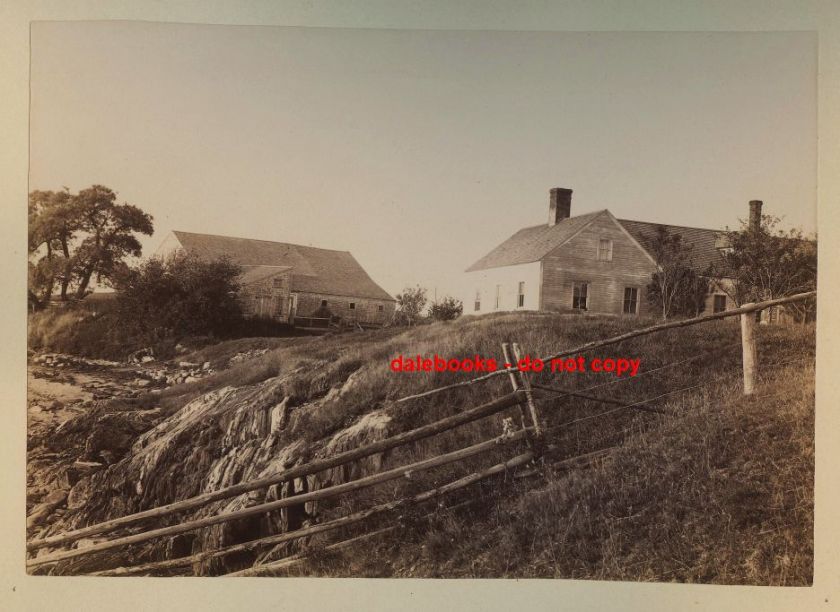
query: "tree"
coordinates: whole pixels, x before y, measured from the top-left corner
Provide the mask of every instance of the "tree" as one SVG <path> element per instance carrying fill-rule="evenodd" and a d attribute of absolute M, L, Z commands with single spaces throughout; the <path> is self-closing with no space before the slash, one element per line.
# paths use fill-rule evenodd
<path fill-rule="evenodd" d="M 114 282 L 117 291 L 116 306 L 117 317 L 130 333 L 149 345 L 189 335 L 223 334 L 242 319 L 242 310 L 238 298 L 240 267 L 226 259 L 207 262 L 190 255 L 177 255 L 168 259 L 151 258 L 135 269 L 124 269 L 116 275 Z"/>
<path fill-rule="evenodd" d="M 427 303 L 426 290 L 418 285 L 414 288 L 406 287 L 402 293 L 396 296 L 397 304 L 397 320 L 411 327 L 420 317 Z"/>
<path fill-rule="evenodd" d="M 30 271 L 29 299 L 38 307 L 46 306 L 58 284 L 62 300 L 66 300 L 70 289 L 74 287 L 76 298 L 84 297 L 93 278 L 110 282 L 125 266 L 126 257 L 141 255 L 141 245 L 134 234 L 138 233 L 149 235 L 153 233 L 152 217 L 134 205 L 116 203 L 116 194 L 107 187 L 95 185 L 74 195 L 66 189 L 59 191 L 32 191 L 29 200 L 29 246 Z"/>
<path fill-rule="evenodd" d="M 440 301 L 431 305 L 429 309 L 429 314 L 432 319 L 439 321 L 447 321 L 457 319 L 463 312 L 463 305 L 461 301 L 451 296 L 447 296 Z"/>
<path fill-rule="evenodd" d="M 722 251 L 720 259 L 709 268 L 709 275 L 720 289 L 729 295 L 736 305 L 769 300 L 816 289 L 817 249 L 816 236 L 808 238 L 798 229 L 782 230 L 778 228 L 779 218 L 762 214 L 759 226 L 753 229 L 744 221 L 740 230 L 726 232 L 725 237 L 729 246 Z M 804 305 L 801 309 L 803 318 L 812 305 Z"/>
<path fill-rule="evenodd" d="M 66 187 L 63 191 L 34 191 L 30 194 L 28 210 L 28 249 L 30 257 L 30 273 L 29 277 L 30 299 L 38 306 L 44 306 L 49 300 L 57 282 L 60 286 L 60 296 L 66 300 L 68 288 L 72 279 L 72 264 L 70 248 L 80 226 L 80 213 Z"/>
<path fill-rule="evenodd" d="M 689 316 L 699 316 L 704 310 L 707 297 L 709 293 L 711 284 L 707 276 L 699 274 L 692 268 L 687 271 L 685 279 L 685 290 L 680 294 L 680 298 L 676 306 L 676 312 Z"/>
<path fill-rule="evenodd" d="M 647 297 L 649 302 L 660 310 L 664 320 L 675 314 L 697 315 L 702 311 L 708 289 L 708 281 L 702 277 L 694 270 L 691 259 L 692 246 L 684 244 L 681 234 L 670 233 L 665 226 L 658 226 L 656 234 L 649 250 L 657 265 L 657 270 L 652 276 L 651 282 L 647 288 Z"/>
<path fill-rule="evenodd" d="M 92 277 L 96 275 L 98 281 L 104 279 L 112 282 L 114 277 L 125 265 L 124 259 L 129 256 L 140 256 L 142 247 L 134 234 L 138 232 L 147 235 L 153 235 L 152 217 L 137 207 L 129 204 L 116 204 L 116 194 L 109 188 L 99 185 L 95 185 L 82 191 L 73 199 L 81 217 L 80 230 L 87 234 L 78 246 L 73 257 L 73 272 L 77 281 L 76 298 L 84 297 Z"/>

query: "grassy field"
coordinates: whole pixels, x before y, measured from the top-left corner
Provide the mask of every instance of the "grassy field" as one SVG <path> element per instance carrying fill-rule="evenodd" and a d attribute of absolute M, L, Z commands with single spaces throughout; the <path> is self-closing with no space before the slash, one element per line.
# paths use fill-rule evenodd
<path fill-rule="evenodd" d="M 754 397 L 739 397 L 738 383 L 722 381 L 666 405 L 675 412 L 672 416 L 653 417 L 650 425 L 632 427 L 615 448 L 586 467 L 560 471 L 547 469 L 548 479 L 532 489 L 517 483 L 508 491 L 490 497 L 484 508 L 436 517 L 421 536 L 406 542 L 383 542 L 366 553 L 355 553 L 303 571 L 345 575 L 421 575 L 443 577 L 540 577 L 778 585 L 810 585 L 813 557 L 813 364 L 787 366 L 765 377 L 760 393 Z"/>
<path fill-rule="evenodd" d="M 342 554 L 316 555 L 291 575 L 482 577 L 545 577 L 783 585 L 808 585 L 812 579 L 813 542 L 814 388 L 814 327 L 761 327 L 758 334 L 762 384 L 753 398 L 741 395 L 739 334 L 737 324 L 722 322 L 637 339 L 589 355 L 639 357 L 645 373 L 678 361 L 683 363 L 637 379 L 612 379 L 603 374 L 545 374 L 534 378 L 543 383 L 581 388 L 605 385 L 591 392 L 632 402 L 671 393 L 652 405 L 665 410 L 667 415 L 617 411 L 600 418 L 588 418 L 611 407 L 585 401 L 544 402 L 542 407 L 549 425 L 559 429 L 551 437 L 566 458 L 604 448 L 611 449 L 588 466 L 556 470 L 544 465 L 545 479 L 484 487 L 482 501 L 461 512 L 436 511 L 432 519 L 414 523 L 394 536 Z M 614 319 L 572 319 L 504 315 L 412 331 L 391 341 L 390 355 L 410 337 L 414 352 L 464 355 L 474 346 L 479 354 L 499 356 L 498 343 L 514 339 L 538 355 L 623 331 L 628 322 Z M 452 382 L 452 374 L 411 379 L 381 372 L 372 378 L 369 393 L 382 399 Z M 440 416 L 441 397 L 419 400 L 399 416 L 413 426 Z M 488 390 L 472 388 L 446 396 L 446 404 L 462 406 L 486 399 Z M 342 417 L 336 410 L 317 419 L 322 434 Z M 451 450 L 435 440 L 425 452 Z M 457 476 L 457 470 L 449 470 L 434 482 Z M 493 433 L 471 431 L 469 438 Z M 491 383 L 501 392 L 506 381 Z"/>
<path fill-rule="evenodd" d="M 639 376 L 633 378 L 595 372 L 534 374 L 536 383 L 579 390 L 629 403 L 659 398 L 643 405 L 658 412 L 624 409 L 592 401 L 548 396 L 539 404 L 557 451 L 542 462 L 540 476 L 525 478 L 506 476 L 454 497 L 449 503 L 475 501 L 457 511 L 428 507 L 401 515 L 398 532 L 341 554 L 318 554 L 289 573 L 295 575 L 430 576 L 455 577 L 547 577 L 801 585 L 811 582 L 813 549 L 814 326 L 759 326 L 757 334 L 761 380 L 756 397 L 741 396 L 739 328 L 736 321 L 719 321 L 635 339 L 584 354 L 587 359 L 614 357 L 641 359 Z M 213 487 L 221 466 L 241 463 L 248 468 L 231 479 L 268 468 L 271 459 L 257 458 L 252 445 L 264 443 L 268 432 L 253 424 L 282 399 L 292 415 L 272 445 L 283 452 L 302 444 L 316 452 L 374 412 L 387 420 L 389 435 L 442 418 L 510 391 L 506 377 L 405 403 L 393 400 L 472 376 L 462 373 L 394 373 L 388 364 L 396 355 L 484 356 L 502 360 L 501 342 L 516 341 L 530 354 L 542 356 L 646 324 L 634 319 L 516 313 L 471 318 L 408 329 L 391 329 L 325 337 L 241 340 L 212 346 L 184 359 L 221 365 L 233 354 L 253 348 L 269 348 L 265 354 L 195 382 L 130 401 L 133 408 L 163 407 L 170 417 L 157 428 L 177 430 L 183 447 L 173 444 L 139 471 L 139 459 L 128 455 L 92 484 L 97 492 L 75 518 L 87 522 L 182 498 Z M 434 470 L 403 482 L 379 486 L 317 509 L 321 521 L 440 484 L 521 451 L 502 447 L 489 456 Z M 382 459 L 384 467 L 397 466 L 501 434 L 503 417 L 516 415 L 507 412 L 392 452 Z M 233 386 L 237 389 L 212 418 L 185 423 L 181 413 L 204 394 Z M 215 536 L 226 544 L 275 532 L 277 527 L 256 521 Z M 602 449 L 605 453 L 585 465 L 555 467 L 553 462 Z M 124 483 L 143 483 L 144 496 L 135 498 Z M 104 499 L 118 489 L 122 497 L 117 507 Z M 163 549 L 149 549 L 137 558 L 158 558 Z M 214 566 L 204 573 L 237 569 Z M 238 559 L 241 568 L 254 560 Z M 210 543 L 193 543 L 193 551 Z"/>

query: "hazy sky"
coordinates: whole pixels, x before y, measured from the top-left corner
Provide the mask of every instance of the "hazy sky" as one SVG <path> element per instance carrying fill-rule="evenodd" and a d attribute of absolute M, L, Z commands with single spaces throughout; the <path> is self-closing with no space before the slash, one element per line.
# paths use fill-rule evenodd
<path fill-rule="evenodd" d="M 816 230 L 816 35 L 809 33 L 561 33 L 362 30 L 186 25 L 112 22 L 35 23 L 32 28 L 31 128 L 31 189 L 78 189 L 99 182 L 155 216 L 156 235 L 143 242 L 148 255 L 171 229 L 282 241 L 351 251 L 376 281 L 393 294 L 416 282 L 442 293 L 454 291 L 461 271 L 519 228 L 546 221 L 550 187 L 573 188 L 572 215 L 607 208 L 617 217 L 712 228 L 737 225 L 751 199 L 764 199 L 766 212 L 785 218 L 785 225 Z"/>

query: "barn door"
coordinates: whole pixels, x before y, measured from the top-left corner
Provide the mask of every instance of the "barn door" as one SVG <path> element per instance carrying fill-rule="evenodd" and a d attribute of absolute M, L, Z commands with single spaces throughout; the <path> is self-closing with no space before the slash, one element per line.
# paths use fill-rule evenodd
<path fill-rule="evenodd" d="M 298 298 L 297 294 L 290 294 L 289 317 L 289 322 L 293 324 L 296 315 L 298 302 Z"/>
<path fill-rule="evenodd" d="M 259 318 L 270 318 L 273 314 L 272 310 L 273 300 L 271 296 L 267 295 L 259 295 L 256 301 L 256 316 Z"/>

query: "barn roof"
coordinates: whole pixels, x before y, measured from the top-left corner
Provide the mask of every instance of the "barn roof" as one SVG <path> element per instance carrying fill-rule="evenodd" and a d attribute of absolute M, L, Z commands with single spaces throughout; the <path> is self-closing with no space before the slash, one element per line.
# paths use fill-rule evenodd
<path fill-rule="evenodd" d="M 570 239 L 590 223 L 603 214 L 611 214 L 606 209 L 564 219 L 553 226 L 545 224 L 524 228 L 514 234 L 468 268 L 467 272 L 535 262 L 540 260 Z M 715 230 L 668 225 L 638 221 L 615 219 L 652 257 L 650 248 L 655 238 L 658 226 L 665 227 L 671 234 L 681 234 L 683 243 L 691 247 L 691 258 L 695 269 L 701 271 L 720 256 L 715 244 L 721 232 Z"/>
<path fill-rule="evenodd" d="M 273 267 L 291 268 L 291 290 L 332 295 L 388 300 L 394 301 L 392 297 L 372 280 L 350 252 L 261 240 L 175 231 L 173 233 L 184 250 L 203 259 L 213 259 L 225 257 L 246 268 L 246 274 L 257 276 L 270 273 Z"/>
<path fill-rule="evenodd" d="M 261 282 L 284 272 L 293 269 L 289 266 L 277 266 L 271 265 L 267 266 L 261 265 L 249 265 L 245 266 L 241 266 L 243 270 L 240 276 L 240 284 L 245 285 Z"/>

